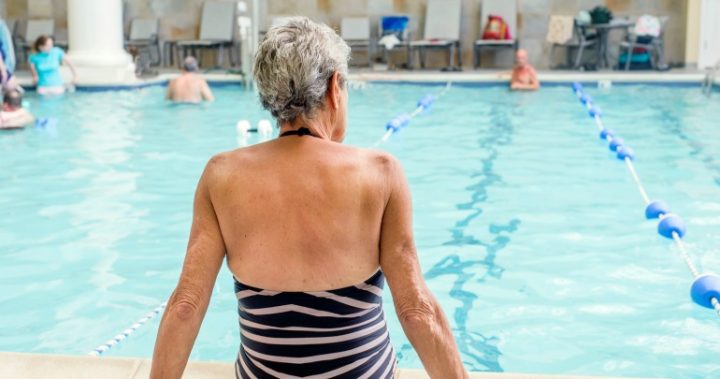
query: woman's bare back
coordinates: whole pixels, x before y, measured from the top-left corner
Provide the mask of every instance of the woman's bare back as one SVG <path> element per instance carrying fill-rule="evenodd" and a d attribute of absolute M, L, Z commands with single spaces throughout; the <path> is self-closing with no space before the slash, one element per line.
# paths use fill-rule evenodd
<path fill-rule="evenodd" d="M 252 286 L 274 290 L 310 291 L 333 289 L 359 283 L 371 276 L 379 268 L 379 247 L 382 216 L 389 194 L 386 175 L 390 157 L 384 153 L 354 148 L 308 136 L 290 136 L 222 154 L 213 159 L 216 174 L 208 188 L 226 248 L 228 266 L 239 281 Z"/>

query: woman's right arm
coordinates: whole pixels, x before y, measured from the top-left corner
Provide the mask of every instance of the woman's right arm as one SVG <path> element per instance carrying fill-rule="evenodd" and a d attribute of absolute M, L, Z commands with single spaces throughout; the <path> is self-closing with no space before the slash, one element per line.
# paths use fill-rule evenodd
<path fill-rule="evenodd" d="M 467 373 L 464 368 L 448 322 L 440 306 L 425 284 L 420 267 L 414 242 L 412 227 L 412 203 L 408 185 L 399 162 L 390 156 L 383 156 L 381 160 L 386 171 L 389 195 L 382 220 L 380 240 L 380 263 L 392 294 L 397 314 L 404 331 L 417 353 L 431 378 L 467 378 Z"/>
<path fill-rule="evenodd" d="M 38 75 L 37 71 L 35 67 L 35 64 L 31 61 L 29 64 L 30 69 L 32 77 L 33 83 L 36 84 L 38 83 Z"/>
<path fill-rule="evenodd" d="M 222 158 L 214 157 L 208 164 L 198 184 L 195 196 L 192 225 L 185 259 L 179 281 L 168 302 L 160 324 L 154 350 L 150 378 L 157 379 L 170 379 L 181 378 L 210 301 L 213 287 L 225 255 L 225 247 L 210 192 L 211 185 L 215 180 Z"/>

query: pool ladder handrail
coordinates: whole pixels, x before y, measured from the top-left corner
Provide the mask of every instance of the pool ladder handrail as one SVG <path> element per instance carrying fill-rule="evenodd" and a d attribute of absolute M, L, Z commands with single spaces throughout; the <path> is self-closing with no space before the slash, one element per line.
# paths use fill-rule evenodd
<path fill-rule="evenodd" d="M 705 76 L 702 83 L 702 93 L 708 97 L 712 94 L 713 85 L 715 84 L 715 79 L 719 70 L 720 72 L 720 60 L 712 67 L 708 68 Z"/>

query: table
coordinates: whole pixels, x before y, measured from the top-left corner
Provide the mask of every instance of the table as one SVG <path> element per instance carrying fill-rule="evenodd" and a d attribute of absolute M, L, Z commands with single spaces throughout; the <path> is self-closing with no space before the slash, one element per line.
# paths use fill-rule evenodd
<path fill-rule="evenodd" d="M 167 67 L 174 65 L 177 52 L 177 40 L 165 40 L 163 43 L 162 66 Z"/>
<path fill-rule="evenodd" d="M 622 19 L 616 19 L 608 23 L 600 24 L 591 24 L 583 25 L 584 28 L 588 30 L 596 30 L 598 40 L 597 47 L 599 63 L 598 64 L 598 68 L 606 68 L 610 67 L 608 59 L 608 40 L 609 32 L 614 29 L 623 29 L 627 31 L 631 28 L 635 26 L 635 22 Z"/>

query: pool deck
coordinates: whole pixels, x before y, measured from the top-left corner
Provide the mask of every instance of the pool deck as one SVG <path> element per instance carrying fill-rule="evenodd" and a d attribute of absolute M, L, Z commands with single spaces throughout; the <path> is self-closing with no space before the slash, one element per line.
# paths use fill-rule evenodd
<path fill-rule="evenodd" d="M 540 82 L 546 85 L 566 83 L 577 81 L 585 83 L 592 83 L 602 81 L 609 81 L 613 83 L 645 83 L 695 85 L 699 87 L 706 74 L 704 70 L 682 69 L 663 72 L 653 71 L 637 71 L 633 72 L 615 71 L 602 71 L 590 72 L 555 70 L 538 71 Z M 445 83 L 450 81 L 454 83 L 501 84 L 509 80 L 509 70 L 472 70 L 457 72 L 443 72 L 435 70 L 406 70 L 390 71 L 359 69 L 350 71 L 350 81 L 416 83 Z M 178 71 L 173 69 L 161 69 L 156 76 L 143 78 L 135 82 L 119 85 L 84 85 L 80 83 L 77 87 L 82 90 L 99 90 L 128 89 L 151 86 L 164 85 L 171 79 L 179 75 Z M 230 74 L 225 71 L 217 70 L 203 73 L 204 77 L 212 84 L 220 85 L 225 84 L 239 84 L 243 83 L 242 75 Z M 32 81 L 28 71 L 17 71 L 16 76 L 19 84 L 25 87 L 32 87 Z M 70 77 L 68 72 L 64 72 L 63 76 L 69 81 Z M 715 81 L 716 89 L 720 84 L 720 76 Z"/>
<path fill-rule="evenodd" d="M 150 359 L 58 355 L 0 352 L 0 370 L 2 377 L 19 379 L 30 378 L 42 378 L 46 379 L 61 378 L 72 378 L 76 379 L 91 378 L 118 379 L 149 378 L 150 366 Z M 190 362 L 185 371 L 184 378 L 203 379 L 230 378 L 234 377 L 234 367 L 232 363 L 209 362 Z M 474 379 L 601 379 L 603 377 L 574 376 L 501 373 L 473 373 L 469 376 Z M 429 377 L 421 370 L 415 370 L 401 369 L 396 378 L 405 379 L 420 379 Z"/>

